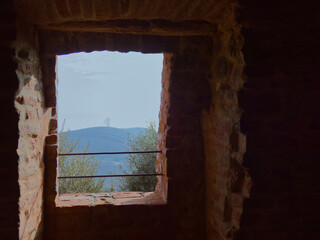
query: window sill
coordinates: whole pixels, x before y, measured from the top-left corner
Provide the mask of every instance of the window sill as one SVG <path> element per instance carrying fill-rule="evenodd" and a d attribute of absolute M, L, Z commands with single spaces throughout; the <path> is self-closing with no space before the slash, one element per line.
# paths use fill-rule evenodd
<path fill-rule="evenodd" d="M 56 200 L 56 206 L 59 207 L 87 206 L 90 207 L 101 205 L 112 205 L 116 206 L 129 205 L 163 205 L 167 203 L 155 192 L 115 192 L 113 193 L 89 193 L 69 194 L 65 194 L 58 196 L 58 200 Z"/>

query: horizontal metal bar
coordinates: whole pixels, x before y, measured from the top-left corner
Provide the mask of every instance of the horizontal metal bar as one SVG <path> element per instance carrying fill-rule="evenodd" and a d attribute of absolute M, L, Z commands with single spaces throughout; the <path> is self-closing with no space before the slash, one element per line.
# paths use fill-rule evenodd
<path fill-rule="evenodd" d="M 160 176 L 164 174 L 160 174 L 156 173 L 154 174 L 130 174 L 124 175 L 126 174 L 122 175 L 101 175 L 85 176 L 59 176 L 58 179 L 76 178 L 92 178 L 109 177 L 130 177 L 147 176 Z"/>
<path fill-rule="evenodd" d="M 140 151 L 136 152 L 102 152 L 86 153 L 66 153 L 58 154 L 58 156 L 66 156 L 83 155 L 100 155 L 117 154 L 138 154 L 155 153 L 160 153 L 163 151 Z"/>

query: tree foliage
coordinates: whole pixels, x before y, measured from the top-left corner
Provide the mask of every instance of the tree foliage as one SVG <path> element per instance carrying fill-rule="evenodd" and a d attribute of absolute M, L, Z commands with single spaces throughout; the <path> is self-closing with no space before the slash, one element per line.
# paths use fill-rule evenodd
<path fill-rule="evenodd" d="M 129 136 L 126 143 L 127 147 L 127 151 L 149 151 L 157 149 L 158 135 L 155 122 L 150 122 L 148 126 L 144 131 L 140 131 L 136 137 L 131 137 Z M 155 173 L 156 153 L 150 154 L 131 154 L 127 156 L 123 172 L 125 174 L 140 174 Z M 142 192 L 154 191 L 158 179 L 154 176 L 149 176 L 147 177 L 123 177 L 120 181 L 120 190 L 125 191 L 144 191 Z"/>
<path fill-rule="evenodd" d="M 59 156 L 59 176 L 78 176 L 93 175 L 97 174 L 100 165 L 100 161 L 93 156 Z M 81 193 L 88 192 L 93 193 L 102 192 L 105 188 L 105 182 L 103 178 L 82 178 L 70 179 L 59 179 L 59 194 L 68 193 Z M 76 141 L 74 141 L 68 137 L 70 131 L 64 132 L 61 130 L 59 133 L 59 153 L 70 153 L 79 152 L 84 153 L 88 151 L 89 143 L 84 150 L 79 149 L 79 142 L 80 138 Z"/>

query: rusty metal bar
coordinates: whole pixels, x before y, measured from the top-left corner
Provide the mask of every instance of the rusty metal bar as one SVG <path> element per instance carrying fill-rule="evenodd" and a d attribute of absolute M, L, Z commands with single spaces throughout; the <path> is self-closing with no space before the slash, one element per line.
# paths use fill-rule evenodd
<path fill-rule="evenodd" d="M 119 175 L 101 175 L 85 176 L 61 176 L 57 178 L 59 179 L 76 178 L 92 178 L 109 177 L 130 177 L 147 176 L 161 176 L 164 174 L 156 173 L 154 174 L 129 174 L 125 175 L 127 174 Z"/>
<path fill-rule="evenodd" d="M 86 153 L 66 153 L 58 154 L 58 156 L 72 156 L 77 155 L 75 156 L 84 155 L 106 155 L 111 154 L 109 155 L 114 154 L 138 154 L 155 153 L 160 153 L 163 151 L 140 151 L 136 152 L 102 152 Z"/>

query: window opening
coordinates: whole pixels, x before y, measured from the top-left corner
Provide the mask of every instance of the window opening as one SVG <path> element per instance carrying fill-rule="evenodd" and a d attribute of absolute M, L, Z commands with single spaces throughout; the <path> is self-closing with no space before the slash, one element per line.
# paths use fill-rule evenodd
<path fill-rule="evenodd" d="M 103 192 L 122 191 L 150 191 L 153 186 L 157 176 L 163 174 L 154 172 L 155 165 L 153 160 L 153 166 L 148 165 L 148 158 L 152 160 L 160 151 L 156 149 L 157 141 L 157 121 L 160 105 L 161 77 L 163 54 L 122 53 L 102 51 L 104 52 L 79 53 L 57 56 L 58 82 L 59 156 L 59 193 Z M 136 179 L 130 181 L 125 179 Z"/>

